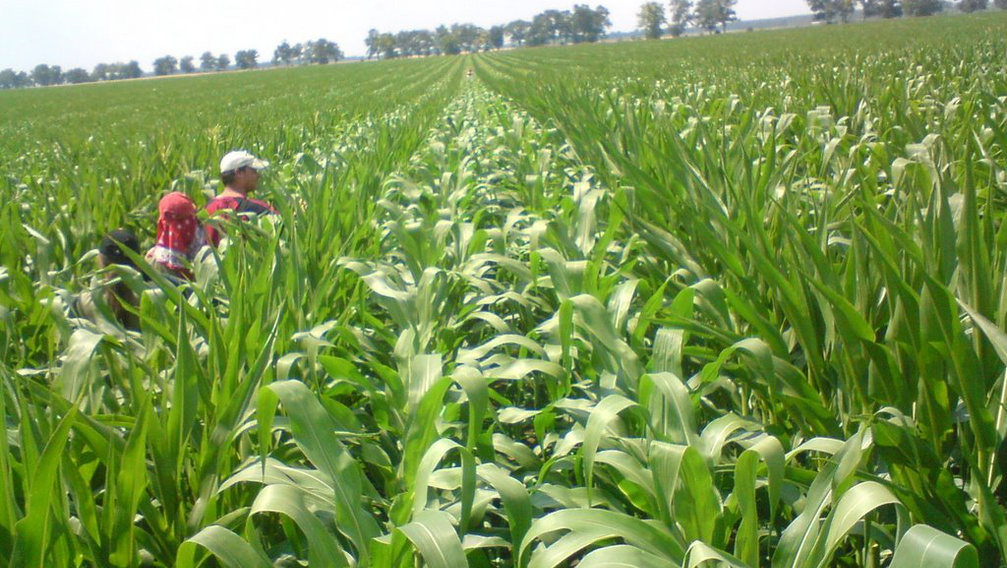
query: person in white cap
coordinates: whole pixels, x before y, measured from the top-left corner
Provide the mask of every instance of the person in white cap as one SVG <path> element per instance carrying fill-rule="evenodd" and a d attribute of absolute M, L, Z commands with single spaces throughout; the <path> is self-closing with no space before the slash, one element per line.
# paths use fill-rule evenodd
<path fill-rule="evenodd" d="M 232 210 L 241 217 L 251 214 L 276 214 L 276 209 L 266 202 L 248 196 L 257 189 L 261 170 L 267 168 L 269 163 L 256 157 L 247 151 L 240 150 L 230 152 L 223 157 L 220 163 L 221 180 L 225 189 L 205 206 L 205 210 L 211 215 L 219 211 Z M 209 241 L 214 247 L 219 244 L 222 235 L 212 224 L 208 224 L 206 230 Z"/>

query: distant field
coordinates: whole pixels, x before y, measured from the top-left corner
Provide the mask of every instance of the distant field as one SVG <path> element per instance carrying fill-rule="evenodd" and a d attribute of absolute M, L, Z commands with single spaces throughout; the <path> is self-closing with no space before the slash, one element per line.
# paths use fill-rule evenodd
<path fill-rule="evenodd" d="M 515 50 L 469 56 L 260 71 L 0 92 L 0 496 L 0 566 L 579 566 L 997 566 L 1007 555 L 1007 447 L 1007 224 L 1007 13 L 992 13 L 642 42 Z M 197 280 L 182 288 L 116 271 L 138 295 L 139 332 L 79 319 L 66 309 L 79 292 L 107 285 L 90 252 L 108 230 L 129 226 L 150 246 L 161 194 L 178 189 L 202 204 L 220 189 L 215 164 L 232 148 L 245 148 L 271 161 L 260 196 L 278 205 L 280 216 L 258 219 L 195 269 Z"/>

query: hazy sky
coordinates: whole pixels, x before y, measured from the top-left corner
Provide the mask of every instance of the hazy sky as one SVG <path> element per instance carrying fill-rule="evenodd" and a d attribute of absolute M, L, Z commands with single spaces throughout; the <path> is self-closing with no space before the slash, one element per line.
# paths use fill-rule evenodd
<path fill-rule="evenodd" d="M 96 63 L 136 60 L 149 72 L 153 60 L 162 55 L 198 57 L 204 51 L 233 53 L 241 49 L 258 49 L 260 62 L 271 59 L 274 47 L 285 39 L 293 43 L 322 37 L 337 42 L 348 55 L 364 54 L 363 38 L 371 27 L 384 31 L 437 27 L 440 23 L 470 22 L 486 27 L 520 18 L 528 19 L 547 8 L 570 9 L 576 0 L 440 0 L 347 2 L 342 0 L 185 0 L 163 1 L 141 0 L 0 0 L 0 67 L 27 71 L 39 63 L 91 69 Z M 808 13 L 805 0 L 739 0 L 736 10 L 742 20 Z M 600 0 L 611 12 L 614 32 L 635 29 L 637 9 L 644 0 Z"/>

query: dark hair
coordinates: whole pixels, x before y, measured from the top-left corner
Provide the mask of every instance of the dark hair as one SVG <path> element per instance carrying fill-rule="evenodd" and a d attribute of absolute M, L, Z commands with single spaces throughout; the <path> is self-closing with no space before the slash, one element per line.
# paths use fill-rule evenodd
<path fill-rule="evenodd" d="M 249 166 L 243 166 L 243 167 L 233 170 L 226 172 L 221 173 L 221 181 L 225 187 L 229 186 L 234 183 L 237 173 L 247 170 Z"/>
<path fill-rule="evenodd" d="M 129 305 L 135 309 L 139 303 L 138 298 L 125 282 L 119 281 L 106 288 L 104 292 L 104 299 L 118 322 L 126 329 L 139 330 L 139 322 L 137 316 L 124 306 Z M 134 233 L 127 229 L 118 229 L 104 236 L 99 246 L 99 252 L 109 264 L 123 265 L 137 268 L 134 262 L 123 252 L 123 248 L 127 248 L 140 255 L 140 242 Z"/>
<path fill-rule="evenodd" d="M 135 268 L 135 264 L 122 250 L 123 247 L 130 249 L 136 254 L 140 254 L 140 246 L 139 241 L 135 234 L 131 231 L 126 229 L 117 229 L 104 236 L 99 246 L 99 252 L 109 263 L 130 266 Z"/>
<path fill-rule="evenodd" d="M 116 319 L 125 329 L 136 331 L 140 329 L 139 319 L 137 315 L 125 307 L 127 305 L 131 307 L 135 310 L 139 305 L 139 300 L 134 292 L 125 282 L 119 281 L 106 288 L 104 292 L 104 299 L 109 308 Z"/>

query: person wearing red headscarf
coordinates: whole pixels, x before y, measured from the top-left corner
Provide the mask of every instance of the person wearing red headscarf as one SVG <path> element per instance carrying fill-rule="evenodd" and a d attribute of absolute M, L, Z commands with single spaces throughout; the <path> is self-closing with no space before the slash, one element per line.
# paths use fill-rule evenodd
<path fill-rule="evenodd" d="M 196 216 L 197 212 L 196 206 L 188 196 L 179 192 L 172 192 L 161 199 L 159 206 L 159 217 L 157 227 L 156 245 L 147 254 L 148 262 L 170 275 L 185 280 L 193 280 L 191 266 L 199 250 L 207 244 L 205 230 Z"/>

